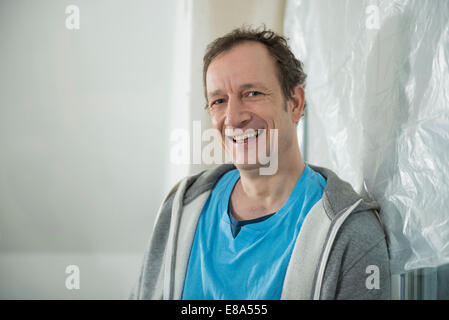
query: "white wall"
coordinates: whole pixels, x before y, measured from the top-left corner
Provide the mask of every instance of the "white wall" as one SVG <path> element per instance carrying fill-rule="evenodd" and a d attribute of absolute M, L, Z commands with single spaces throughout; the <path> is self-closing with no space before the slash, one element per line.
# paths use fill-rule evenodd
<path fill-rule="evenodd" d="M 75 253 L 67 251 L 67 253 L 28 252 L 24 253 L 0 253 L 0 282 L 1 286 L 0 299 L 124 299 L 128 297 L 131 287 L 136 280 L 141 259 L 141 253 L 135 254 L 119 253 L 87 252 Z M 79 268 L 79 289 L 68 290 L 65 284 L 69 274 L 65 273 L 66 266 L 76 264 Z"/>
<path fill-rule="evenodd" d="M 155 213 L 163 196 L 166 161 L 169 145 L 167 120 L 171 101 L 173 17 L 174 1 L 1 1 L 0 8 L 0 187 L 0 298 L 124 298 L 137 276 L 137 269 L 151 229 Z M 70 264 L 80 265 L 81 290 L 69 292 L 65 287 L 65 267 Z M 68 30 L 65 26 L 67 4 L 76 4 L 80 10 L 80 30 Z"/>

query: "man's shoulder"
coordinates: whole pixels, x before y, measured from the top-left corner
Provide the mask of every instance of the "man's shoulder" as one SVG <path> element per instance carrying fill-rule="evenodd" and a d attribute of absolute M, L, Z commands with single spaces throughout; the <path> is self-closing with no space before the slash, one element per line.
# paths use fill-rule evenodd
<path fill-rule="evenodd" d="M 170 202 L 178 191 L 178 188 L 183 181 L 185 181 L 186 185 L 183 196 L 183 200 L 184 204 L 187 204 L 204 192 L 212 189 L 222 176 L 229 171 L 235 169 L 235 166 L 232 164 L 223 164 L 216 167 L 203 170 L 199 172 L 185 177 L 180 180 L 167 194 L 165 198 L 164 202 Z"/>
<path fill-rule="evenodd" d="M 352 243 L 361 248 L 376 243 L 385 238 L 385 234 L 381 223 L 377 216 L 377 212 L 374 210 L 366 210 L 352 213 L 345 221 L 341 227 L 337 239 L 347 244 Z"/>
<path fill-rule="evenodd" d="M 389 295 L 390 278 L 389 267 L 389 259 L 388 248 L 385 233 L 373 209 L 352 213 L 344 222 L 339 231 L 336 239 L 333 245 L 326 269 L 324 284 L 324 299 L 387 299 Z M 380 286 L 383 290 L 368 290 L 365 284 L 367 278 L 372 270 L 373 265 L 380 276 Z"/>
<path fill-rule="evenodd" d="M 381 209 L 379 205 L 376 201 L 372 199 L 366 194 L 362 195 L 355 191 L 351 184 L 338 176 L 335 172 L 330 169 L 309 164 L 312 169 L 320 174 L 326 181 L 326 186 L 323 195 L 323 205 L 330 220 L 334 220 L 339 214 L 361 199 L 363 200 L 357 207 L 355 210 L 359 212 L 366 211 L 372 211 Z"/>
<path fill-rule="evenodd" d="M 338 233 L 332 249 L 331 255 L 334 261 L 338 260 L 342 262 L 341 269 L 344 272 L 348 270 L 363 257 L 368 256 L 374 261 L 388 261 L 388 254 L 387 239 L 383 228 L 374 210 L 366 210 L 351 214 L 345 221 L 341 227 Z"/>

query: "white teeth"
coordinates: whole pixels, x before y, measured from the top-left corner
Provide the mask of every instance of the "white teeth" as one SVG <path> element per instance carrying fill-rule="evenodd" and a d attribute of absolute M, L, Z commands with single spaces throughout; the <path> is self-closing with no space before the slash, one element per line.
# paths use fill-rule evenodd
<path fill-rule="evenodd" d="M 257 136 L 259 134 L 256 132 L 252 132 L 247 134 L 237 136 L 233 136 L 234 141 L 239 142 L 243 141 L 250 138 Z"/>

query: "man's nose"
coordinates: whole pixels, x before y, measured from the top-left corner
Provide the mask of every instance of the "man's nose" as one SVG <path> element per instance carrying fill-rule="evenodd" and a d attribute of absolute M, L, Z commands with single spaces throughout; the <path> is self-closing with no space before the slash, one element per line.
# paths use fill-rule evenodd
<path fill-rule="evenodd" d="M 226 114 L 225 125 L 231 127 L 237 128 L 242 127 L 250 120 L 250 113 L 245 110 L 244 106 L 238 98 L 229 98 L 226 110 Z"/>

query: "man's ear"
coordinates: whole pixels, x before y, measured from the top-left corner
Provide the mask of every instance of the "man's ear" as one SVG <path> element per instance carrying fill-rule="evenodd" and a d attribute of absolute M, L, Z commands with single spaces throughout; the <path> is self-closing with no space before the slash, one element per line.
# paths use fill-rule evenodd
<path fill-rule="evenodd" d="M 292 113 L 292 120 L 296 123 L 298 123 L 302 116 L 304 111 L 305 101 L 305 92 L 304 88 L 300 85 L 296 85 L 293 89 L 291 93 L 291 96 L 289 100 L 289 108 Z"/>

